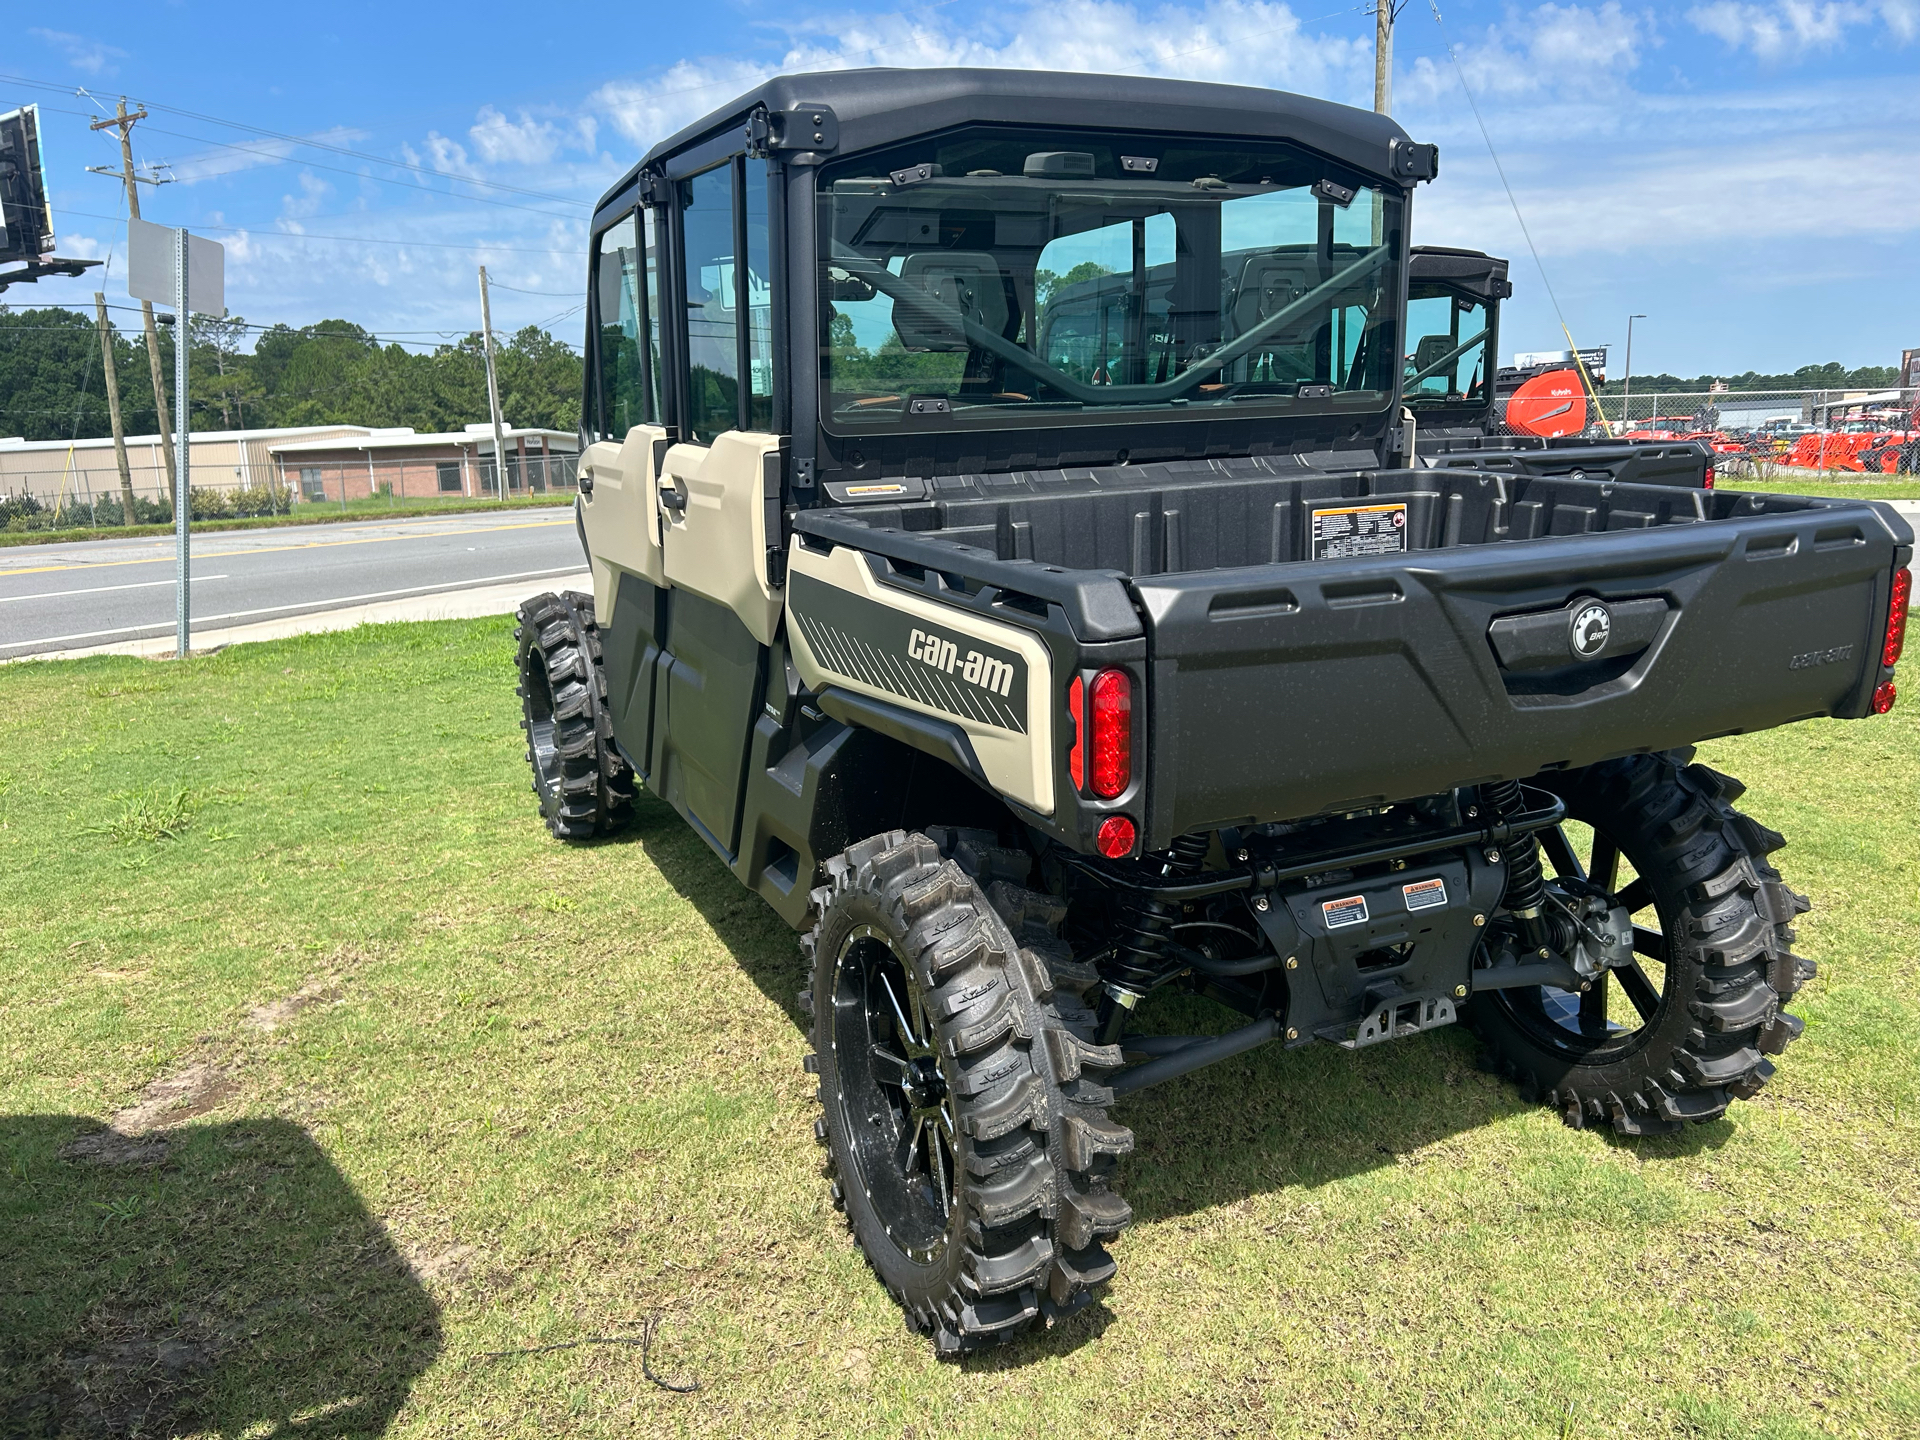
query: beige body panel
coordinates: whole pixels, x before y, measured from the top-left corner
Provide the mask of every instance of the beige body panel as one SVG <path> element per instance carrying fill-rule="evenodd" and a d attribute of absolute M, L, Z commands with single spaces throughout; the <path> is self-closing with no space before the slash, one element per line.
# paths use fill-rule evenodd
<path fill-rule="evenodd" d="M 790 553 L 788 646 L 801 678 L 816 691 L 831 685 L 956 724 L 966 731 L 985 775 L 998 791 L 1043 815 L 1054 811 L 1053 681 L 1048 650 L 1034 634 L 881 584 L 860 552 L 843 546 L 825 555 L 804 548 L 796 541 Z M 840 614 L 837 625 L 824 625 L 813 613 L 814 582 L 847 593 L 858 615 L 861 600 L 892 614 L 875 616 L 864 637 Z M 997 698 L 991 683 L 983 686 L 966 676 L 995 651 L 1024 663 L 1023 696 L 1015 689 L 1016 705 Z M 991 650 L 969 651 L 968 639 Z"/>
<path fill-rule="evenodd" d="M 582 471 L 591 476 L 592 488 L 580 507 L 589 548 L 597 614 L 611 617 L 615 582 L 619 571 L 636 574 L 659 586 L 666 582 L 653 462 L 655 444 L 666 436 L 662 427 L 645 425 L 632 428 L 623 441 L 601 441 L 589 446 L 582 459 Z"/>
<path fill-rule="evenodd" d="M 687 500 L 683 511 L 659 510 L 664 528 L 661 540 L 665 581 L 731 609 L 761 644 L 773 643 L 785 598 L 767 579 L 765 500 L 771 454 L 777 456 L 780 436 L 746 432 L 725 432 L 706 448 L 684 443 L 668 449 L 658 486 L 679 491 Z"/>

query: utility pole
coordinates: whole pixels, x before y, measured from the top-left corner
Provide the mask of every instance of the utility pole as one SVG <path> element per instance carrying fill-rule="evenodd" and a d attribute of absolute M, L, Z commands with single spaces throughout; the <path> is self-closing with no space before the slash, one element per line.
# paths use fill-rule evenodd
<path fill-rule="evenodd" d="M 497 482 L 499 497 L 504 504 L 507 494 L 507 480 L 505 464 L 504 439 L 490 313 L 489 285 L 486 267 L 482 265 L 478 268 L 483 321 L 483 343 L 491 418 L 494 440 Z"/>
<path fill-rule="evenodd" d="M 1374 111 L 1387 116 L 1391 113 L 1392 36 L 1396 8 L 1392 0 L 1375 0 L 1376 33 L 1375 82 Z"/>
<path fill-rule="evenodd" d="M 116 115 L 92 123 L 89 128 L 96 131 L 113 128 L 118 130 L 122 157 L 122 174 L 130 218 L 141 219 L 137 183 L 163 184 L 163 178 L 136 176 L 130 140 L 132 126 L 148 114 L 143 108 L 129 114 L 124 96 L 119 99 Z M 167 427 L 168 400 L 154 310 L 151 301 L 142 300 L 141 304 L 156 412 L 156 426 L 164 436 Z M 171 449 L 162 445 L 169 502 L 173 501 L 177 486 L 175 457 Z M 114 173 L 103 169 L 95 169 L 94 173 Z"/>
<path fill-rule="evenodd" d="M 1628 403 L 1631 391 L 1631 370 L 1633 322 L 1640 318 L 1648 318 L 1643 313 L 1628 316 L 1625 367 L 1625 374 L 1623 378 L 1623 398 L 1621 424 L 1623 435 L 1628 427 Z"/>
<path fill-rule="evenodd" d="M 123 506 L 123 524 L 130 526 L 136 523 L 135 505 L 121 411 L 113 346 L 113 331 L 109 323 L 104 292 L 95 292 L 97 325 L 102 352 L 103 370 Z"/>

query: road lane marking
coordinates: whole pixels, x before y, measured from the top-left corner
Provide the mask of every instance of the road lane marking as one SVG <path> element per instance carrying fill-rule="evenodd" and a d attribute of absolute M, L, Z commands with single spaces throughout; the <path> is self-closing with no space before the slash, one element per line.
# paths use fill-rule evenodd
<path fill-rule="evenodd" d="M 31 600 L 57 599 L 67 597 L 174 585 L 177 581 L 171 579 L 155 582 L 141 582 L 114 586 L 96 587 L 21 595 L 0 596 L 0 604 Z M 195 574 L 190 578 L 194 584 L 231 578 L 223 574 L 207 575 Z"/>
<path fill-rule="evenodd" d="M 458 594 L 466 590 L 523 579 L 542 578 L 579 573 L 580 567 L 574 565 L 561 568 L 482 578 L 469 582 L 454 582 L 451 589 L 444 585 L 431 585 L 290 604 L 194 618 L 193 623 L 198 628 L 218 622 L 300 610 L 320 610 L 415 594 L 434 593 Z M 0 642 L 0 650 L 97 638 L 154 630 L 164 631 L 173 627 L 174 620 L 99 631 L 57 636 L 46 636 L 15 642 Z"/>
<path fill-rule="evenodd" d="M 482 528 L 478 531 L 468 530 L 438 532 L 428 535 L 396 535 L 367 537 L 349 540 L 308 542 L 301 544 L 216 551 L 217 558 L 229 558 L 312 549 L 406 540 L 457 538 L 475 533 L 490 534 L 529 528 L 552 528 L 573 523 L 569 521 L 530 522 Z M 122 566 L 158 563 L 174 563 L 175 556 L 170 554 L 143 559 L 8 569 L 0 566 L 0 580 L 15 575 L 78 570 L 100 570 Z"/>

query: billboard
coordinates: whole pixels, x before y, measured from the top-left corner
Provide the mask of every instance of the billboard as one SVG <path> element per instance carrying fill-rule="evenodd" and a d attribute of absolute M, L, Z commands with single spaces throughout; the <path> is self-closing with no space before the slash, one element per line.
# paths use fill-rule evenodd
<path fill-rule="evenodd" d="M 53 220 L 45 189 L 37 107 L 30 105 L 0 116 L 0 261 L 36 260 L 54 248 Z"/>
<path fill-rule="evenodd" d="M 1903 350 L 1898 384 L 1903 388 L 1920 388 L 1920 348 Z"/>

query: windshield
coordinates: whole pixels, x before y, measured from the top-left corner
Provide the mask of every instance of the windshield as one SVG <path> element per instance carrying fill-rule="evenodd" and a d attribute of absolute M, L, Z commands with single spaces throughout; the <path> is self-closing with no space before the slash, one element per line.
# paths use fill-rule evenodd
<path fill-rule="evenodd" d="M 1470 405 L 1487 399 L 1488 310 L 1484 304 L 1438 283 L 1414 281 L 1410 286 L 1406 326 L 1410 344 L 1404 360 L 1403 393 L 1405 402 L 1416 410 Z"/>
<path fill-rule="evenodd" d="M 1280 143 L 1199 141 L 976 127 L 842 162 L 821 174 L 822 400 L 834 431 L 1015 424 L 1126 411 L 1176 416 L 1197 408 L 1248 414 L 1380 411 L 1390 403 L 1399 351 L 1395 326 L 1402 201 L 1336 166 Z"/>

